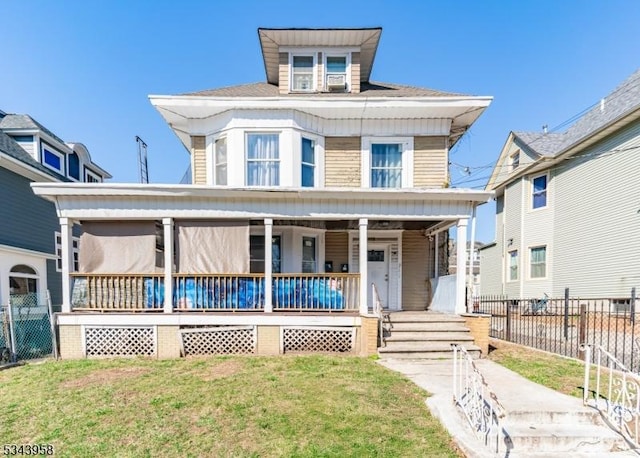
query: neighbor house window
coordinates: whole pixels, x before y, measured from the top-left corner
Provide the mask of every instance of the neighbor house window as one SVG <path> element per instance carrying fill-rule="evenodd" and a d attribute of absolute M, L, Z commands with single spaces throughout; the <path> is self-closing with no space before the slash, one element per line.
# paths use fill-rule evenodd
<path fill-rule="evenodd" d="M 514 281 L 518 279 L 518 253 L 517 249 L 509 252 L 509 281 Z"/>
<path fill-rule="evenodd" d="M 370 186 L 381 188 L 398 188 L 402 187 L 402 144 L 379 144 L 371 143 L 371 177 Z"/>
<path fill-rule="evenodd" d="M 345 56 L 326 56 L 325 71 L 326 74 L 325 79 L 326 89 L 340 88 L 343 89 L 346 87 L 347 57 Z"/>
<path fill-rule="evenodd" d="M 520 159 L 520 153 L 519 151 L 511 155 L 510 160 L 510 170 L 512 171 L 518 168 L 519 167 Z"/>
<path fill-rule="evenodd" d="M 29 266 L 22 264 L 12 266 L 9 276 L 9 293 L 17 300 L 20 305 L 37 305 L 37 296 L 34 295 L 38 292 L 38 280 L 39 280 L 37 272 Z M 30 294 L 30 296 L 22 298 L 15 298 L 15 296 L 25 296 Z"/>
<path fill-rule="evenodd" d="M 79 157 L 77 153 L 74 152 L 68 155 L 68 176 L 76 180 L 80 180 L 81 176 L 80 169 L 80 161 Z"/>
<path fill-rule="evenodd" d="M 312 55 L 304 56 L 299 55 L 292 57 L 292 90 L 297 91 L 312 91 L 314 88 L 314 58 Z"/>
<path fill-rule="evenodd" d="M 62 269 L 62 240 L 60 232 L 55 232 L 55 247 L 57 259 L 56 260 L 56 270 L 60 272 Z M 79 269 L 79 238 L 73 236 L 72 243 L 73 269 L 76 273 Z"/>
<path fill-rule="evenodd" d="M 43 147 L 42 152 L 43 163 L 49 167 L 61 173 L 63 169 L 64 159 L 64 155 L 53 150 Z"/>
<path fill-rule="evenodd" d="M 546 277 L 546 246 L 536 247 L 530 249 L 530 278 L 542 278 Z"/>
<path fill-rule="evenodd" d="M 102 178 L 100 176 L 88 169 L 85 172 L 85 182 L 92 183 L 98 183 L 102 182 Z"/>
<path fill-rule="evenodd" d="M 279 186 L 279 134 L 247 134 L 247 171 L 246 184 L 249 186 Z"/>
<path fill-rule="evenodd" d="M 264 235 L 250 235 L 250 273 L 264 273 L 265 261 L 265 239 Z M 278 235 L 272 237 L 272 273 L 281 273 L 281 237 Z"/>
<path fill-rule="evenodd" d="M 301 187 L 313 187 L 315 182 L 314 178 L 315 176 L 315 141 L 307 138 L 302 138 L 301 170 Z"/>
<path fill-rule="evenodd" d="M 214 184 L 219 185 L 227 185 L 227 141 L 226 137 L 222 137 L 215 140 L 214 145 Z"/>
<path fill-rule="evenodd" d="M 547 174 L 537 177 L 532 180 L 532 208 L 535 209 L 545 207 L 547 204 Z"/>
<path fill-rule="evenodd" d="M 302 244 L 303 244 L 302 249 L 302 273 L 315 273 L 317 265 L 316 260 L 316 237 L 303 237 Z"/>

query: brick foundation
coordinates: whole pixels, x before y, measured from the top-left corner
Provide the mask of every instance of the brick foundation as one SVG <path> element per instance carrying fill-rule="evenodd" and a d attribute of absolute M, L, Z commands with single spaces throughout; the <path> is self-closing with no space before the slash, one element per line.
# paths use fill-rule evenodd
<path fill-rule="evenodd" d="M 462 316 L 465 320 L 465 326 L 468 327 L 476 345 L 480 347 L 482 356 L 486 356 L 488 354 L 489 344 L 490 315 L 482 314 L 463 314 Z"/>

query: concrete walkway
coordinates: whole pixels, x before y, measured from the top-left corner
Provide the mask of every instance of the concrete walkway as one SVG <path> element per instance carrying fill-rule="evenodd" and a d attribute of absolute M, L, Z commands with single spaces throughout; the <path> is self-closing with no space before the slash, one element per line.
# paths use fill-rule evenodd
<path fill-rule="evenodd" d="M 433 415 L 441 421 L 464 453 L 469 457 L 493 457 L 497 456 L 520 457 L 616 457 L 639 456 L 629 449 L 625 441 L 605 424 L 594 409 L 583 406 L 581 399 L 564 395 L 528 380 L 494 362 L 487 360 L 475 360 L 476 365 L 506 411 L 506 416 L 501 420 L 503 428 L 511 438 L 511 443 L 504 447 L 505 451 L 496 455 L 485 448 L 475 435 L 463 414 L 453 403 L 452 381 L 453 377 L 453 360 L 429 360 L 383 359 L 378 362 L 387 368 L 401 373 L 418 385 L 432 394 L 426 402 Z"/>

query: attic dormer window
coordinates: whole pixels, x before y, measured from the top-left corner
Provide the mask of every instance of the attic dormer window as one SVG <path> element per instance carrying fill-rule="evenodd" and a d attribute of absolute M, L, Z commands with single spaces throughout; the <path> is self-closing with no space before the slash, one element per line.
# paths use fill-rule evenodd
<path fill-rule="evenodd" d="M 346 89 L 347 85 L 347 56 L 326 56 L 326 64 L 325 87 L 331 91 L 342 91 Z"/>
<path fill-rule="evenodd" d="M 313 55 L 293 55 L 291 69 L 292 67 L 291 90 L 294 91 L 314 91 L 314 78 L 315 60 Z"/>

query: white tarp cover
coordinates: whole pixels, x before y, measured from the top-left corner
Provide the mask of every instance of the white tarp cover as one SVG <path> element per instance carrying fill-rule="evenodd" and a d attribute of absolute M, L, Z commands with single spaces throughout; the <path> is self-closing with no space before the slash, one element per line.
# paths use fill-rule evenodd
<path fill-rule="evenodd" d="M 83 232 L 80 238 L 79 255 L 79 272 L 84 273 L 155 273 L 156 238 L 154 221 L 85 221 L 81 224 Z"/>
<path fill-rule="evenodd" d="M 452 314 L 456 313 L 455 309 L 456 297 L 456 275 L 448 275 L 446 276 L 441 276 L 436 279 L 431 279 L 432 283 L 432 289 L 434 292 L 432 301 L 429 310 L 439 312 Z"/>
<path fill-rule="evenodd" d="M 250 273 L 249 235 L 249 221 L 175 221 L 177 248 L 177 268 L 179 273 Z"/>

